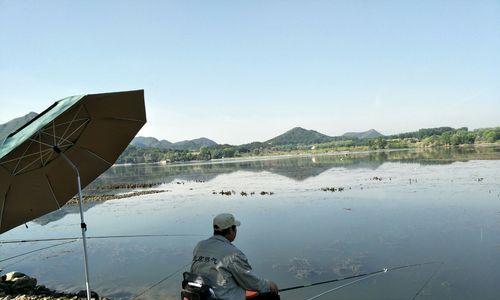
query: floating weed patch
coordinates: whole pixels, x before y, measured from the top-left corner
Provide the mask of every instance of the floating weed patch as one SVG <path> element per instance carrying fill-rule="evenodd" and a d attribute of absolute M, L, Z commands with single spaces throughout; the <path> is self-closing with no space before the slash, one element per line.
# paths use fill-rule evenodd
<path fill-rule="evenodd" d="M 99 185 L 95 187 L 94 188 L 94 189 L 99 190 L 103 190 L 124 189 L 130 189 L 147 188 L 151 188 L 164 184 L 164 182 L 154 182 L 152 183 L 123 183 L 111 184 Z"/>
<path fill-rule="evenodd" d="M 83 202 L 102 202 L 104 201 L 120 199 L 132 197 L 143 195 L 154 194 L 166 192 L 169 192 L 169 190 L 152 190 L 148 191 L 141 191 L 123 194 L 115 195 L 116 194 L 100 195 L 84 195 L 83 198 Z M 78 204 L 78 198 L 74 197 L 65 204 L 71 205 L 74 204 Z"/>
<path fill-rule="evenodd" d="M 221 194 L 220 195 L 230 196 L 238 194 L 235 192 L 237 191 L 231 190 L 226 190 L 228 191 L 222 190 L 218 192 L 214 190 L 212 192 L 213 195 Z M 243 191 L 239 192 L 240 195 L 245 197 L 249 196 L 253 196 L 256 195 L 257 193 L 256 192 L 252 192 Z M 275 193 L 271 191 L 271 192 L 266 191 L 262 191 L 258 193 L 259 194 L 262 195 L 274 195 Z"/>
<path fill-rule="evenodd" d="M 346 188 L 344 187 L 325 187 L 321 188 L 322 191 L 329 192 L 342 192 L 346 190 Z M 351 189 L 350 187 L 347 189 Z"/>

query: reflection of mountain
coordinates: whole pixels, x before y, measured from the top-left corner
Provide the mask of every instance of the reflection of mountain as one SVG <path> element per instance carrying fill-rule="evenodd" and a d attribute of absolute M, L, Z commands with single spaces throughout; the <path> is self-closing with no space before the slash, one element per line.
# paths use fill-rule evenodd
<path fill-rule="evenodd" d="M 382 162 L 366 158 L 351 158 L 336 156 L 318 156 L 314 157 L 305 157 L 285 158 L 248 161 L 219 162 L 215 163 L 204 163 L 188 165 L 147 165 L 115 166 L 99 177 L 92 185 L 98 185 L 112 183 L 147 182 L 162 182 L 167 183 L 177 180 L 199 180 L 208 181 L 222 174 L 227 174 L 238 171 L 261 172 L 265 171 L 284 176 L 294 180 L 304 180 L 308 178 L 317 176 L 322 173 L 334 167 L 355 168 L 367 168 L 374 169 L 378 167 Z"/>
<path fill-rule="evenodd" d="M 38 224 L 43 226 L 55 221 L 57 221 L 69 214 L 77 214 L 79 213 L 79 209 L 78 205 L 66 205 L 61 208 L 60 209 L 53 212 L 47 214 L 32 221 Z M 84 211 L 86 211 L 91 208 L 102 203 L 103 202 L 93 202 L 89 203 L 84 203 L 83 207 Z"/>
<path fill-rule="evenodd" d="M 414 151 L 400 151 L 361 153 L 354 155 L 331 155 L 284 158 L 259 160 L 205 163 L 181 165 L 145 165 L 115 166 L 99 177 L 93 184 L 144 182 L 163 182 L 167 183 L 177 180 L 201 180 L 208 181 L 221 174 L 226 174 L 239 171 L 261 172 L 265 171 L 284 176 L 299 181 L 316 176 L 332 168 L 359 169 L 376 169 L 385 162 L 414 163 L 425 165 L 450 164 L 456 161 L 466 161 L 472 159 L 500 159 L 499 148 L 472 148 L 467 148 Z"/>
<path fill-rule="evenodd" d="M 456 161 L 465 161 L 473 159 L 500 159 L 500 147 L 480 148 L 466 148 L 417 151 L 403 151 L 360 153 L 355 155 L 332 155 L 314 156 L 244 161 L 222 162 L 176 165 L 140 165 L 114 166 L 104 173 L 89 186 L 87 193 L 92 193 L 92 186 L 116 183 L 131 183 L 162 182 L 167 183 L 177 180 L 198 180 L 209 181 L 222 174 L 228 174 L 239 171 L 258 172 L 271 172 L 298 181 L 317 176 L 326 171 L 333 168 L 356 169 L 370 169 L 374 170 L 386 162 L 407 163 L 426 165 L 435 165 L 450 164 Z M 69 205 L 33 221 L 42 225 L 61 219 L 68 214 L 78 213 L 78 205 Z M 102 202 L 93 202 L 84 204 L 84 211 L 98 204 Z"/>

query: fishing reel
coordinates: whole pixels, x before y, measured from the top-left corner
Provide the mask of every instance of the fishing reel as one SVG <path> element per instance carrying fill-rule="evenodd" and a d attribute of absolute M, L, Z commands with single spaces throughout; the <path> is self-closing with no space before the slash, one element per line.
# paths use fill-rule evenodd
<path fill-rule="evenodd" d="M 201 276 L 193 273 L 188 272 L 184 272 L 183 277 L 181 295 L 181 300 L 216 300 L 215 294 L 213 290 L 209 284 L 207 284 L 207 280 Z"/>

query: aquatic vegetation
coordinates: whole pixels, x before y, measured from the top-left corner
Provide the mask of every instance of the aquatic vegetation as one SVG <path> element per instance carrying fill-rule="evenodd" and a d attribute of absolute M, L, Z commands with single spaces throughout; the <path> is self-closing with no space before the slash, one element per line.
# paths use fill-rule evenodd
<path fill-rule="evenodd" d="M 292 273 L 296 278 L 301 279 L 309 279 L 318 276 L 326 274 L 332 272 L 338 276 L 346 276 L 360 274 L 362 271 L 363 265 L 360 261 L 362 256 L 357 257 L 359 258 L 349 257 L 342 259 L 339 263 L 337 259 L 330 267 L 323 264 L 319 265 L 313 263 L 310 259 L 304 258 L 293 257 L 289 262 L 288 268 L 288 272 Z"/>
<path fill-rule="evenodd" d="M 144 195 L 161 193 L 165 192 L 169 192 L 171 190 L 150 190 L 148 191 L 139 191 L 130 193 L 120 194 L 116 194 L 94 195 L 83 195 L 83 202 L 101 202 L 111 200 L 121 199 L 138 196 Z M 78 204 L 78 198 L 74 197 L 66 203 L 67 205 Z"/>
<path fill-rule="evenodd" d="M 93 187 L 93 189 L 98 190 L 104 190 L 123 189 L 129 189 L 148 188 L 152 188 L 166 183 L 162 182 L 152 182 L 150 183 L 125 183 L 107 184 L 103 184 Z"/>
<path fill-rule="evenodd" d="M 236 191 L 232 190 L 231 191 L 227 190 L 228 191 L 221 190 L 220 192 L 212 191 L 212 194 L 219 194 L 223 195 L 228 196 L 236 195 Z M 238 193 L 242 196 L 246 196 L 245 197 L 249 195 L 252 196 L 256 194 L 256 192 L 252 192 L 242 191 Z M 259 194 L 262 195 L 274 195 L 274 192 L 261 191 Z"/>
<path fill-rule="evenodd" d="M 320 189 L 323 191 L 328 192 L 328 191 L 331 192 L 343 192 L 345 189 L 345 187 L 325 187 Z M 351 189 L 350 187 L 349 189 Z"/>
<path fill-rule="evenodd" d="M 333 272 L 339 276 L 355 275 L 360 273 L 362 268 L 362 263 L 355 259 L 351 257 L 349 257 L 340 263 L 333 266 Z"/>
<path fill-rule="evenodd" d="M 275 192 L 270 192 L 262 191 L 261 190 L 260 195 L 273 195 L 274 193 Z"/>
<path fill-rule="evenodd" d="M 299 258 L 295 257 L 291 259 L 290 258 L 290 262 L 289 266 L 288 271 L 294 274 L 295 277 L 299 279 L 303 279 L 310 278 L 314 276 L 319 275 L 324 272 L 315 270 L 309 260 L 304 258 Z"/>

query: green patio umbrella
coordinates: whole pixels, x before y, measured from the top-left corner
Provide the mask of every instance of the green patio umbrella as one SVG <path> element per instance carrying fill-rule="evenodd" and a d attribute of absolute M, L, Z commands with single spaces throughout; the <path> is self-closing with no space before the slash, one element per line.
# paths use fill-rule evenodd
<path fill-rule="evenodd" d="M 90 299 L 89 276 L 85 232 L 87 227 L 84 221 L 82 205 L 81 190 L 111 166 L 146 122 L 143 90 L 85 95 L 68 97 L 58 101 L 25 125 L 9 135 L 0 146 L 0 234 L 13 228 L 50 212 L 58 209 L 74 196 L 78 195 L 80 210 L 82 236 L 84 255 L 87 299 Z"/>

